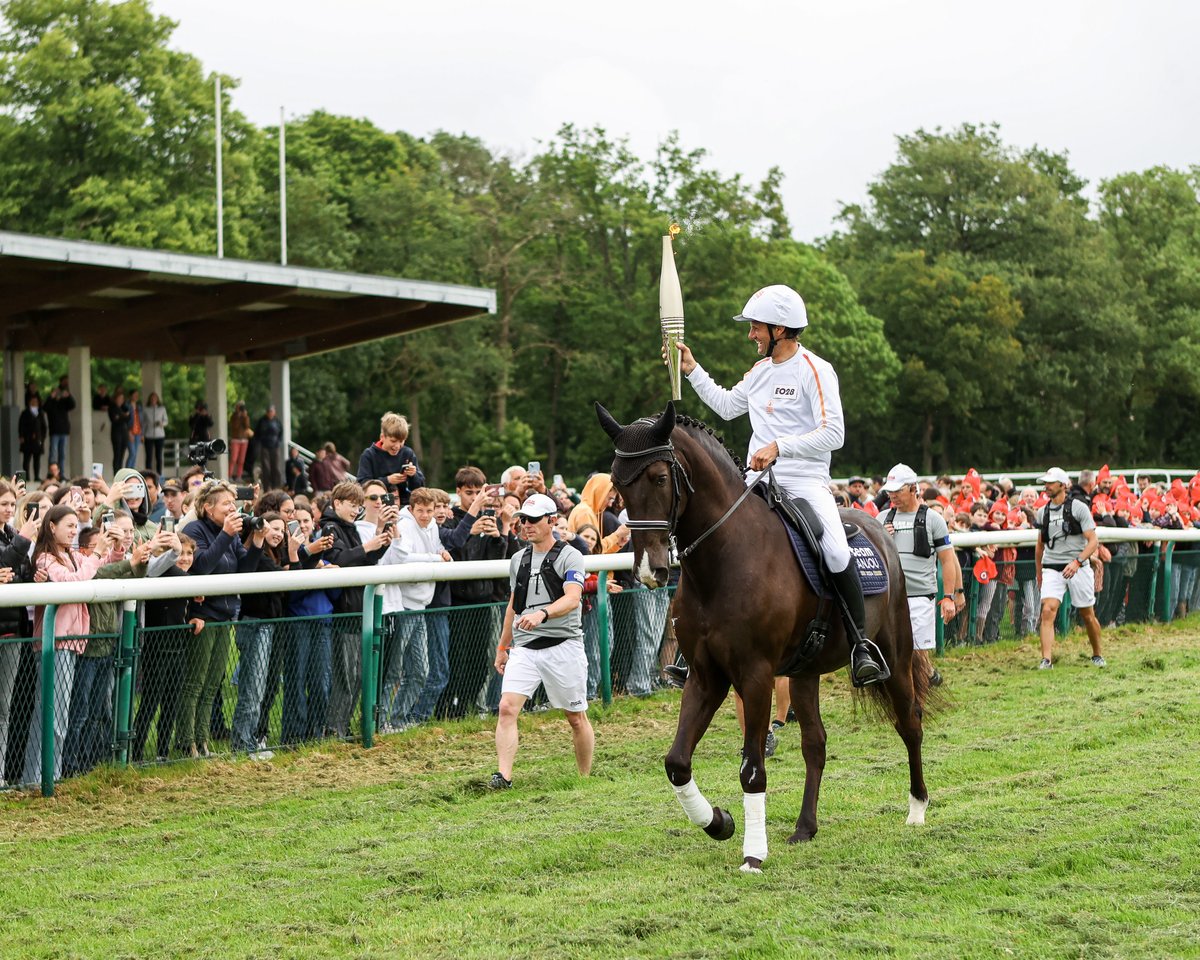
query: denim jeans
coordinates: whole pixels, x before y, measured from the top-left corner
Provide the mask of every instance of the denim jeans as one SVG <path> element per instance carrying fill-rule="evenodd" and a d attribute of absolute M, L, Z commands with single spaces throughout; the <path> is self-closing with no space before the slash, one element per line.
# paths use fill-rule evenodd
<path fill-rule="evenodd" d="M 251 752 L 257 749 L 256 734 L 265 685 L 272 640 L 273 624 L 250 618 L 237 622 L 235 638 L 239 655 L 237 688 L 238 694 L 233 720 L 231 747 L 236 752 Z"/>
<path fill-rule="evenodd" d="M 636 636 L 627 684 L 627 692 L 636 696 L 647 696 L 657 687 L 658 667 L 658 654 L 662 641 L 670 599 L 667 589 L 640 588 L 631 592 L 631 598 L 635 603 Z"/>
<path fill-rule="evenodd" d="M 141 447 L 142 435 L 138 434 L 129 438 L 127 450 L 127 457 L 125 466 L 133 469 L 137 469 L 137 459 Z"/>
<path fill-rule="evenodd" d="M 361 700 L 362 650 L 361 633 L 343 619 L 334 628 L 331 645 L 331 682 L 324 729 L 341 738 L 347 737 L 356 706 Z"/>
<path fill-rule="evenodd" d="M 284 657 L 282 743 L 293 744 L 319 738 L 323 732 L 330 690 L 332 620 L 327 619 L 297 620 L 293 626 L 290 656 Z"/>
<path fill-rule="evenodd" d="M 48 463 L 55 463 L 59 465 L 62 476 L 66 477 L 68 473 L 69 434 L 51 434 L 49 438 L 49 450 Z"/>
<path fill-rule="evenodd" d="M 428 673 L 423 690 L 411 712 L 412 719 L 418 722 L 431 720 L 436 705 L 449 680 L 449 614 L 442 612 L 432 612 L 426 611 L 425 618 L 427 649 Z"/>
<path fill-rule="evenodd" d="M 407 612 L 386 615 L 385 619 L 388 640 L 385 645 L 387 656 L 384 683 L 384 698 L 382 703 L 385 719 L 395 727 L 413 720 L 412 712 L 424 688 L 429 673 L 424 612 Z"/>
<path fill-rule="evenodd" d="M 70 703 L 68 730 L 64 743 L 62 769 L 67 777 L 86 772 L 102 760 L 111 748 L 113 714 L 112 710 L 114 686 L 114 658 L 110 655 L 101 657 L 80 656 L 77 661 Z"/>
<path fill-rule="evenodd" d="M 21 643 L 0 641 L 0 783 L 4 778 L 7 749 L 8 745 L 10 716 L 12 711 L 14 689 L 20 661 Z"/>
<path fill-rule="evenodd" d="M 78 653 L 68 650 L 54 650 L 54 715 L 53 724 L 54 746 L 54 779 L 60 779 L 63 763 L 63 747 L 69 723 L 69 709 Z M 34 702 L 25 754 L 22 783 L 35 784 L 42 780 L 42 662 L 39 650 L 37 663 Z"/>

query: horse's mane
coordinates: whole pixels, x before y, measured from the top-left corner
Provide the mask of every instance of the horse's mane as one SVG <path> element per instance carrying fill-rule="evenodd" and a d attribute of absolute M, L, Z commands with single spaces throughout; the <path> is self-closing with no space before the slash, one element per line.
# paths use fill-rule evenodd
<path fill-rule="evenodd" d="M 712 454 L 715 462 L 737 470 L 739 482 L 744 482 L 746 468 L 743 462 L 725 442 L 724 438 L 703 421 L 686 415 L 676 414 L 676 426 L 687 428 L 689 435 L 694 437 L 700 444 Z"/>

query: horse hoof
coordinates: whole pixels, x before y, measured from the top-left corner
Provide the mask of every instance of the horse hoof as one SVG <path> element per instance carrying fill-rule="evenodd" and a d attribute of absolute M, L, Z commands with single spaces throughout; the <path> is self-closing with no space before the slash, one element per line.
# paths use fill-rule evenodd
<path fill-rule="evenodd" d="M 751 857 L 746 857 L 743 863 L 739 868 L 741 872 L 752 873 L 762 873 L 762 861 L 757 858 Z"/>
<path fill-rule="evenodd" d="M 907 825 L 925 825 L 925 816 L 929 803 L 929 799 L 920 800 L 910 794 L 909 800 L 910 806 L 909 815 L 907 819 Z"/>
<path fill-rule="evenodd" d="M 713 807 L 713 821 L 703 830 L 712 838 L 719 841 L 729 840 L 735 833 L 735 821 L 729 813 L 718 807 Z"/>
<path fill-rule="evenodd" d="M 797 830 L 787 839 L 787 843 L 794 845 L 801 842 L 810 842 L 814 837 L 817 830 Z"/>

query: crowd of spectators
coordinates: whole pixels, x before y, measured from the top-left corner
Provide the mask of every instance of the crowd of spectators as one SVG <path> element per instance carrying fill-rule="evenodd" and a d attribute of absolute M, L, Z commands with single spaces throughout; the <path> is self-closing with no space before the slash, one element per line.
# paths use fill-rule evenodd
<path fill-rule="evenodd" d="M 1039 608 L 1033 545 L 992 544 L 958 550 L 964 577 L 975 579 L 975 603 L 946 629 L 952 641 L 979 643 L 995 641 L 1006 626 L 1018 637 L 1037 633 Z M 1167 482 L 1156 482 L 1147 475 L 1135 475 L 1132 486 L 1123 475 L 1113 475 L 1106 464 L 1097 471 L 1081 470 L 1068 495 L 1086 502 L 1098 527 L 1160 529 L 1200 528 L 1200 471 L 1188 480 L 1178 477 Z M 1035 529 L 1037 512 L 1048 500 L 1044 491 L 1030 485 L 1019 486 L 1006 476 L 989 483 L 973 468 L 959 479 L 944 475 L 919 481 L 920 495 L 930 509 L 941 513 L 952 533 Z M 1102 544 L 1093 563 L 1097 576 L 1097 614 L 1104 627 L 1124 622 L 1130 586 L 1138 570 L 1138 558 L 1166 548 L 1162 543 L 1149 540 Z M 1185 543 L 1173 551 L 1172 591 L 1177 615 L 1186 615 L 1197 593 L 1200 552 Z M 881 477 L 854 477 L 832 486 L 839 503 L 876 516 L 886 503 Z"/>
<path fill-rule="evenodd" d="M 104 470 L 65 480 L 58 470 L 0 482 L 0 583 L 220 574 L 394 564 L 508 559 L 520 548 L 513 517 L 527 495 L 545 492 L 559 507 L 557 534 L 585 553 L 631 550 L 619 499 L 607 474 L 594 474 L 577 495 L 557 475 L 549 485 L 536 464 L 510 466 L 494 481 L 470 464 L 456 471 L 453 492 L 429 487 L 411 446 L 406 418 L 390 412 L 381 418 L 379 439 L 361 453 L 355 474 L 331 442 L 294 478 L 272 470 L 275 446 L 261 448 L 257 482 L 247 488 L 247 447 L 278 424 L 272 408 L 252 429 L 243 404 L 232 414 L 228 480 L 214 477 L 199 465 L 173 476 L 131 467 L 137 447 L 126 438 L 110 482 Z M 351 735 L 362 679 L 361 588 L 198 596 L 140 603 L 134 711 L 129 747 L 132 760 L 208 756 L 226 742 L 234 754 L 267 759 L 268 721 L 281 694 L 278 743 Z M 379 710 L 380 732 L 387 733 L 440 718 L 497 711 L 500 678 L 490 666 L 508 595 L 507 577 L 407 583 L 383 587 L 384 641 Z M 96 603 L 59 606 L 55 622 L 55 776 L 77 774 L 112 756 L 120 604 Z M 29 638 L 39 636 L 44 608 L 0 607 L 0 778 L 9 783 L 33 783 L 41 777 L 40 658 Z M 665 591 L 646 591 L 628 573 L 607 577 L 607 591 L 642 601 L 615 612 L 608 624 L 613 673 L 626 692 L 646 696 L 660 686 L 660 668 L 668 601 Z M 157 418 L 120 389 L 96 397 L 113 422 L 144 438 Z M 584 620 L 589 669 L 588 695 L 596 698 L 600 679 L 600 641 L 593 575 L 586 587 Z M 213 422 L 201 402 L 190 419 L 192 440 L 212 439 Z"/>

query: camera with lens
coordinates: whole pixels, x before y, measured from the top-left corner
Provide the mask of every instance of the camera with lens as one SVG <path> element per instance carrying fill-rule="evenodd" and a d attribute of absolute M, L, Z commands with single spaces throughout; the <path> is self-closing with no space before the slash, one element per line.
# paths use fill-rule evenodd
<path fill-rule="evenodd" d="M 187 460 L 194 465 L 203 466 L 208 462 L 215 459 L 225 452 L 227 448 L 225 441 L 219 438 L 213 440 L 194 443 L 188 446 Z M 210 473 L 206 471 L 205 476 L 210 477 Z"/>
<path fill-rule="evenodd" d="M 243 530 L 248 530 L 256 532 L 264 529 L 266 525 L 266 521 L 261 517 L 246 513 L 241 513 Z"/>

